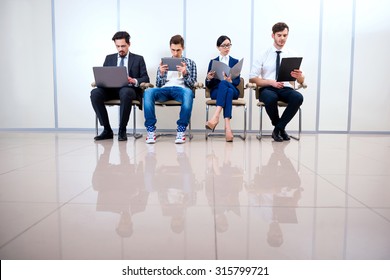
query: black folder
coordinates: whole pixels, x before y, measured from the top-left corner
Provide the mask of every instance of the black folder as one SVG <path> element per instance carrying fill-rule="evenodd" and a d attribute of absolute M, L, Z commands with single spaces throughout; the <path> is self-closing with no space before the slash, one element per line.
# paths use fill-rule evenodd
<path fill-rule="evenodd" d="M 291 76 L 290 73 L 295 69 L 299 69 L 303 58 L 301 57 L 290 57 L 286 58 L 282 58 L 281 64 L 280 65 L 279 72 L 277 80 L 278 82 L 291 81 L 295 81 L 296 79 Z"/>

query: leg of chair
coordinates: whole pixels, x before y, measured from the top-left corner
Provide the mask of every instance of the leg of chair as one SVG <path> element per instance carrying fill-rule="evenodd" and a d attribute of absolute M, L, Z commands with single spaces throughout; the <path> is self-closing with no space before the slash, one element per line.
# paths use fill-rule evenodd
<path fill-rule="evenodd" d="M 132 136 L 136 139 L 138 139 L 142 137 L 142 134 L 141 133 L 137 133 L 136 130 L 136 111 L 137 105 L 134 104 L 133 107 L 133 134 Z"/>
<path fill-rule="evenodd" d="M 301 119 L 301 108 L 299 108 L 298 111 L 298 134 L 299 135 L 295 136 L 290 135 L 290 137 L 298 141 L 300 140 L 301 130 L 301 124 L 302 126 Z"/>
<path fill-rule="evenodd" d="M 191 123 L 191 119 L 189 122 L 189 127 L 188 125 L 189 129 L 189 138 L 191 141 L 193 137 L 192 132 Z"/>
<path fill-rule="evenodd" d="M 243 140 L 247 139 L 246 138 L 246 133 L 247 117 L 246 119 L 247 113 L 247 108 L 245 104 L 244 106 L 244 110 L 243 108 L 244 116 L 244 128 L 243 135 L 238 135 L 238 137 L 239 137 Z"/>
<path fill-rule="evenodd" d="M 95 125 L 96 137 L 98 134 L 98 118 L 99 117 L 95 116 Z"/>
<path fill-rule="evenodd" d="M 207 124 L 209 113 L 209 105 L 206 105 L 206 122 Z M 208 140 L 208 132 L 206 127 L 205 132 L 205 139 Z"/>
<path fill-rule="evenodd" d="M 299 127 L 298 140 L 300 140 L 300 137 L 302 129 L 302 121 L 301 112 L 301 108 L 299 108 Z"/>
<path fill-rule="evenodd" d="M 260 105 L 260 112 L 259 110 L 260 117 L 259 132 L 257 136 L 257 139 L 260 140 L 261 140 L 262 136 L 262 129 L 263 119 L 262 121 L 263 113 L 263 106 Z"/>
<path fill-rule="evenodd" d="M 243 140 L 247 139 L 246 138 L 247 132 L 247 108 L 245 104 L 244 106 L 244 135 Z"/>

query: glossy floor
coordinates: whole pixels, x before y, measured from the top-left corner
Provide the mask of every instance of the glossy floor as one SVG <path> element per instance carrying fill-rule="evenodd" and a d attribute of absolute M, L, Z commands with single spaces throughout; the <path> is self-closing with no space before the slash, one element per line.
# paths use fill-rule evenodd
<path fill-rule="evenodd" d="M 95 144 L 92 133 L 42 133 L 0 132 L 0 259 L 180 259 L 269 259 L 276 260 L 297 259 L 390 259 L 390 135 L 345 135 L 337 134 L 303 135 L 301 141 L 275 143 L 268 137 L 259 142 L 254 135 L 249 135 L 246 141 L 235 139 L 233 143 L 226 143 L 223 138 L 213 137 L 206 141 L 203 134 L 195 134 L 193 140 L 182 145 L 175 145 L 173 137 L 160 137 L 155 145 L 146 145 L 143 139 L 122 142 L 107 140 Z"/>

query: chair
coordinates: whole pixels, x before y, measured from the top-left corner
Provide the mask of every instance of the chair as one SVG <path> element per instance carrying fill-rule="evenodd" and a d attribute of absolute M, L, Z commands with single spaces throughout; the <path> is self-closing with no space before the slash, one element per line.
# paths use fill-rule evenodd
<path fill-rule="evenodd" d="M 142 103 L 138 100 L 134 100 L 132 101 L 133 123 L 133 132 L 131 133 L 127 133 L 128 135 L 133 137 L 136 139 L 142 138 L 142 134 L 136 132 L 136 107 L 138 107 L 141 111 L 142 105 Z M 120 104 L 120 100 L 118 99 L 114 99 L 106 101 L 103 103 L 107 106 L 119 106 Z M 150 88 L 155 87 L 152 84 L 148 83 L 141 83 L 140 88 L 142 89 L 142 93 L 148 88 Z M 98 135 L 98 119 L 96 115 L 95 119 L 95 123 L 96 135 Z M 97 86 L 93 82 L 91 85 L 93 87 Z"/>
<path fill-rule="evenodd" d="M 161 102 L 157 101 L 155 102 L 155 106 L 164 107 L 179 107 L 181 106 L 181 102 L 174 100 L 166 100 L 168 101 Z M 193 90 L 192 88 L 194 97 L 195 99 L 195 93 L 196 89 L 204 88 L 202 83 L 195 83 Z M 176 136 L 176 132 L 175 134 L 171 133 L 159 133 L 156 135 L 156 139 L 157 138 L 161 136 Z M 193 136 L 191 132 L 191 120 L 190 120 L 188 128 L 188 137 L 190 140 L 194 137 Z"/>
<path fill-rule="evenodd" d="M 256 96 L 256 100 L 258 100 L 257 105 L 260 109 L 260 124 L 259 131 L 256 137 L 259 141 L 264 136 L 271 136 L 269 135 L 264 135 L 263 132 L 263 109 L 265 108 L 265 104 L 261 101 L 259 101 L 260 91 L 260 87 L 256 87 L 255 85 L 251 85 L 253 86 L 248 86 L 254 88 Z M 290 135 L 291 139 L 292 138 L 298 141 L 300 140 L 300 138 L 302 127 L 302 113 L 301 108 L 299 108 L 298 113 L 298 136 Z M 307 87 L 306 84 L 301 84 L 296 88 L 295 86 L 295 82 L 292 82 L 294 88 L 297 89 L 303 88 L 305 89 Z M 282 101 L 278 101 L 278 107 L 287 107 L 288 103 L 286 103 Z"/>
<path fill-rule="evenodd" d="M 246 88 L 247 88 L 244 84 L 244 80 L 245 79 L 241 78 L 240 83 L 237 87 L 238 88 L 240 93 L 238 99 L 233 101 L 232 105 L 235 107 L 243 107 L 244 109 L 244 126 L 243 135 L 233 135 L 239 137 L 243 140 L 247 139 L 246 138 L 247 116 L 247 111 L 246 102 L 244 98 L 244 93 Z M 212 100 L 210 96 L 210 91 L 206 86 L 205 88 L 205 97 L 209 99 L 207 100 L 206 101 L 206 122 L 208 121 L 209 117 L 209 110 L 210 106 L 216 106 L 216 100 Z M 224 136 L 224 134 L 213 133 L 208 132 L 206 128 L 205 134 L 205 138 L 206 140 L 211 136 Z"/>

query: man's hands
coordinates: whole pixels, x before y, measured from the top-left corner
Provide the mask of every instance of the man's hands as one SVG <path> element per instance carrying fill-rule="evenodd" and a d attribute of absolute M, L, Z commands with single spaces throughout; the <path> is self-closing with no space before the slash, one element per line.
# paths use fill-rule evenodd
<path fill-rule="evenodd" d="M 181 62 L 181 65 L 177 65 L 176 67 L 178 72 L 180 72 L 182 75 L 183 76 L 187 75 L 187 67 L 185 63 L 186 62 Z M 168 65 L 166 64 L 162 64 L 162 62 L 160 62 L 159 70 L 162 77 L 168 70 Z"/>

